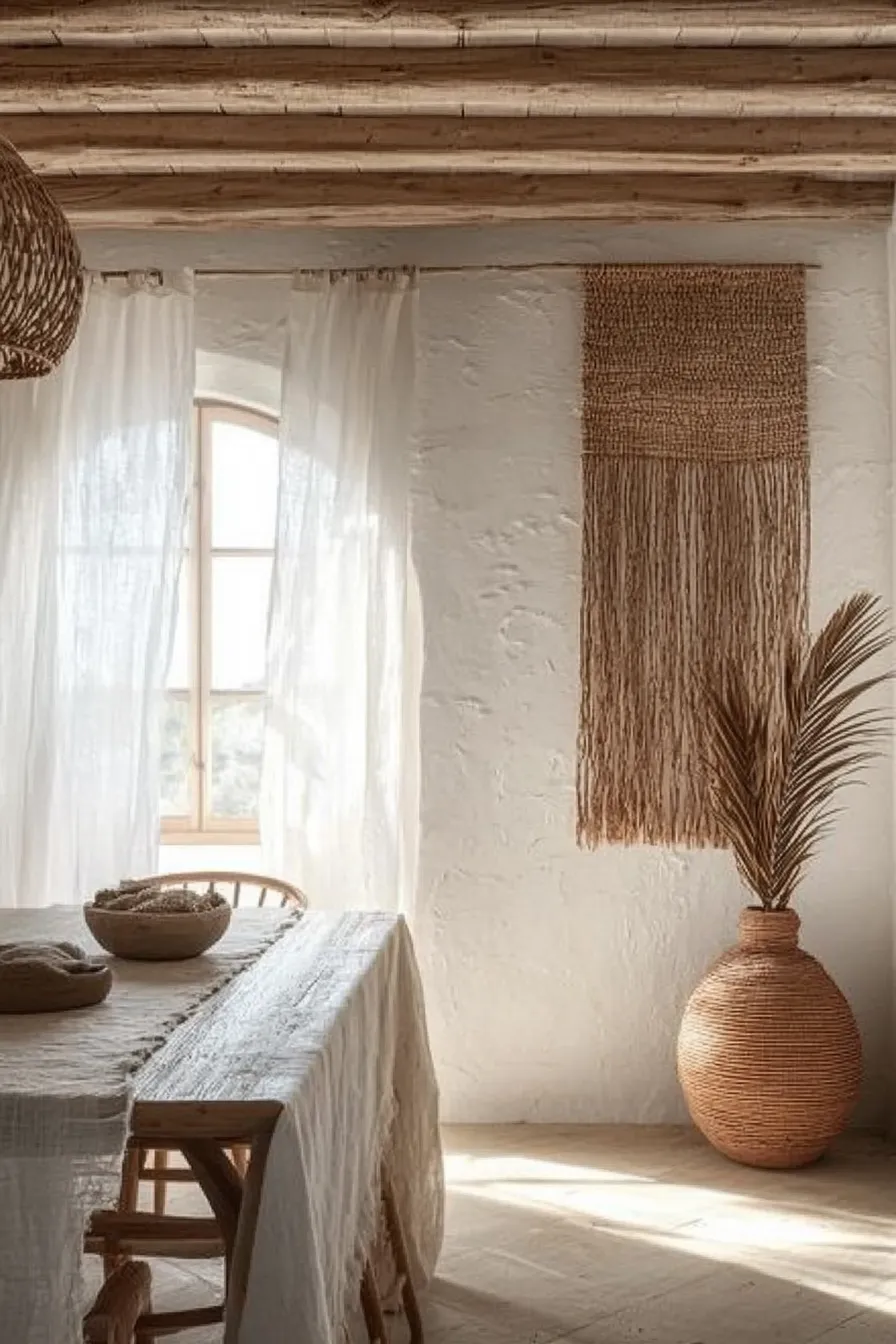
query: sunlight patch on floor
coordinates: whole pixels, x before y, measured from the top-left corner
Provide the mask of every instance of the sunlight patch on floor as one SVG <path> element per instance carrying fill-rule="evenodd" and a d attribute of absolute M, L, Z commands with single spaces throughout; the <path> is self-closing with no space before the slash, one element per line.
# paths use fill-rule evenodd
<path fill-rule="evenodd" d="M 823 1195 L 808 1207 L 792 1207 L 795 1191 L 789 1173 L 752 1173 L 757 1193 L 727 1189 L 728 1182 L 750 1186 L 751 1172 L 724 1164 L 720 1174 L 714 1154 L 707 1163 L 708 1178 L 683 1182 L 672 1176 L 648 1175 L 615 1162 L 613 1167 L 543 1158 L 525 1152 L 477 1154 L 456 1149 L 447 1155 L 446 1172 L 449 1189 L 460 1199 L 505 1208 L 510 1221 L 513 1209 L 546 1215 L 558 1227 L 565 1225 L 591 1230 L 595 1239 L 625 1241 L 747 1270 L 836 1297 L 858 1309 L 874 1308 L 896 1322 L 896 1224 L 892 1218 L 828 1204 Z M 804 1203 L 812 1188 L 801 1181 L 797 1194 Z"/>

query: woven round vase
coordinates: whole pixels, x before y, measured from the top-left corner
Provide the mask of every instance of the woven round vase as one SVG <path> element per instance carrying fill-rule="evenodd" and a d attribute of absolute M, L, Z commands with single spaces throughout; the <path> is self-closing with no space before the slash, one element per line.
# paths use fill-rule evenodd
<path fill-rule="evenodd" d="M 709 1141 L 723 1154 L 748 1166 L 791 1169 L 817 1160 L 845 1125 L 856 1099 L 861 1077 L 861 1042 L 849 1004 L 819 962 L 798 947 L 799 918 L 793 910 L 771 912 L 749 907 L 740 914 L 738 944 L 719 959 L 692 995 L 685 1010 L 678 1041 L 678 1073 L 692 1119 Z"/>

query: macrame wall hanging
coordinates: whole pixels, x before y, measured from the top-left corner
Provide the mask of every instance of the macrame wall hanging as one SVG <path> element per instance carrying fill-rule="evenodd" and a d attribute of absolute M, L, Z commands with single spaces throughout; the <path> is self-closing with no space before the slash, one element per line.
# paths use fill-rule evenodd
<path fill-rule="evenodd" d="M 739 659 L 752 678 L 768 677 L 781 647 L 805 622 L 809 505 L 804 269 L 796 266 L 601 266 L 584 271 L 583 394 L 583 524 L 580 715 L 578 765 L 578 838 L 581 845 L 640 842 L 699 846 L 719 843 L 709 813 L 703 758 L 701 690 L 729 656 Z"/>

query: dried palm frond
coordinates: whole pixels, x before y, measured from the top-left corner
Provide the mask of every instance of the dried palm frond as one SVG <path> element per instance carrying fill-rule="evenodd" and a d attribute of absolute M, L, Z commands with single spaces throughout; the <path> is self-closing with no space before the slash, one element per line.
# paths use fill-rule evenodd
<path fill-rule="evenodd" d="M 882 709 L 853 709 L 858 699 L 890 677 L 888 672 L 851 682 L 861 667 L 888 647 L 891 639 L 887 614 L 876 597 L 861 592 L 841 605 L 811 644 L 795 644 L 784 656 L 777 690 L 754 691 L 739 668 L 730 666 L 721 684 L 708 690 L 709 729 L 708 758 L 712 803 L 719 828 L 731 847 L 742 878 L 766 910 L 781 910 L 789 905 L 807 864 L 840 810 L 833 805 L 834 794 L 880 753 L 880 742 L 891 733 L 891 715 Z"/>

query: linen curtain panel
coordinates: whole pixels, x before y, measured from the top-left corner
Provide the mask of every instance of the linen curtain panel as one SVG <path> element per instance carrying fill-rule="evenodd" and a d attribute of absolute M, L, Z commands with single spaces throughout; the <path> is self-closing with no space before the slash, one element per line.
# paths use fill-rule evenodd
<path fill-rule="evenodd" d="M 192 277 L 182 274 L 170 277 L 90 278 L 79 334 L 59 369 L 44 380 L 4 384 L 0 390 L 0 740 L 3 764 L 0 792 L 0 905 L 37 905 L 83 899 L 100 885 L 154 870 L 158 844 L 159 740 L 163 688 L 173 635 L 177 578 L 183 544 L 194 383 Z"/>
<path fill-rule="evenodd" d="M 299 274 L 291 296 L 282 390 L 279 506 L 268 640 L 268 696 L 261 826 L 266 867 L 296 879 L 317 907 L 409 910 L 416 881 L 419 799 L 418 736 L 420 685 L 419 626 L 410 610 L 417 596 L 409 574 L 409 431 L 414 389 L 417 280 L 410 272 Z"/>

